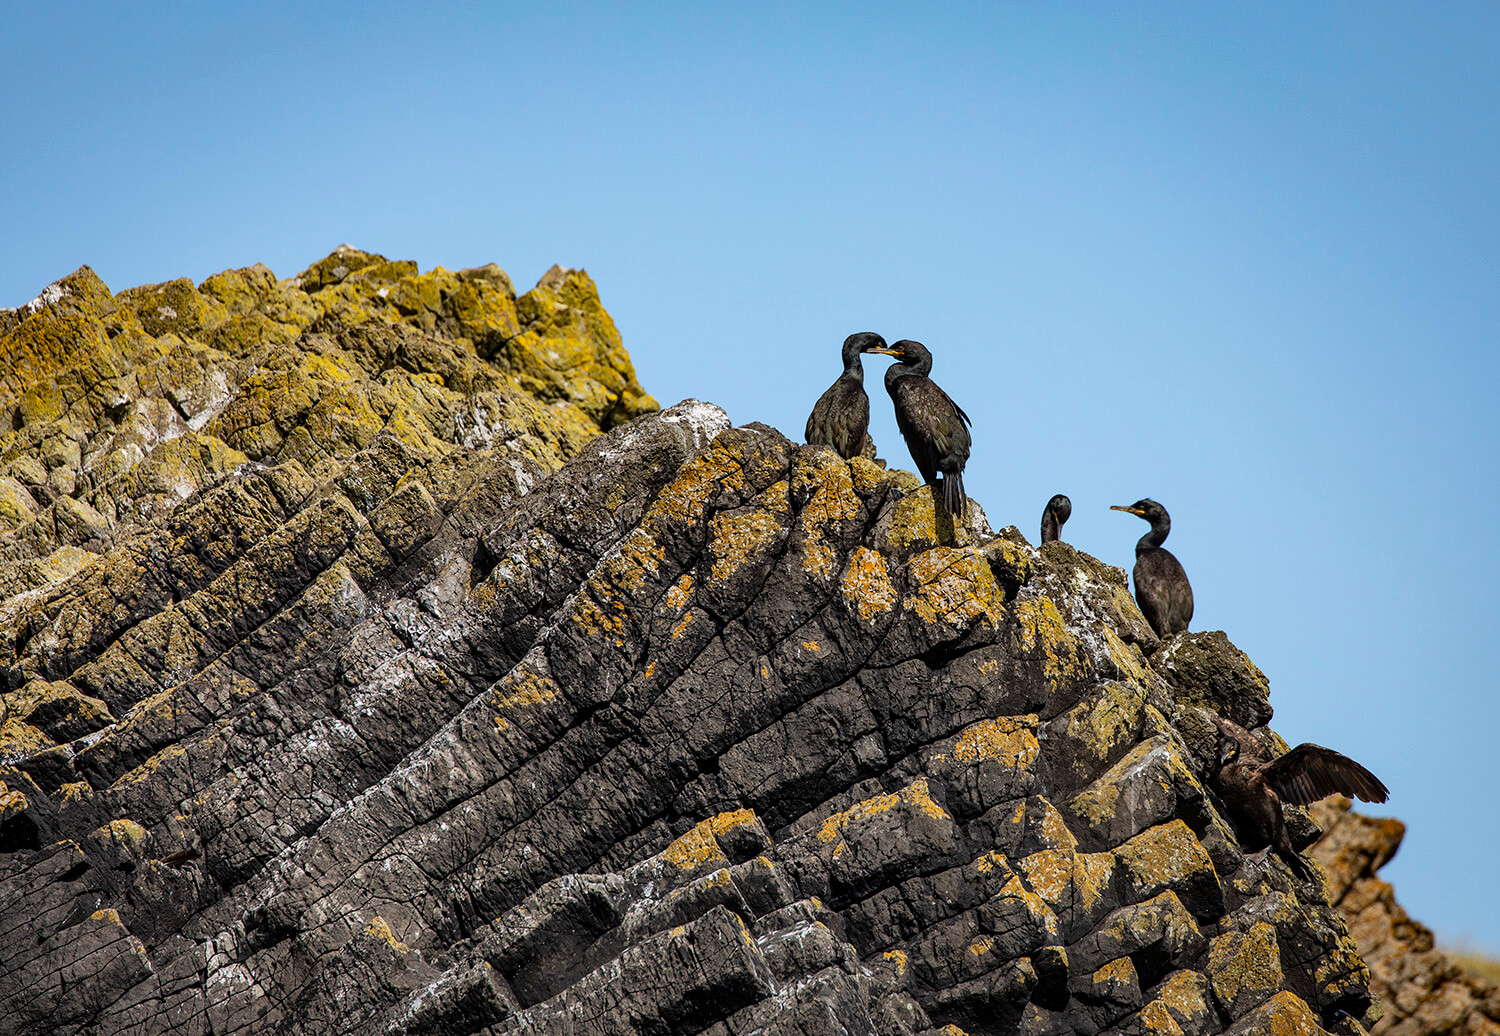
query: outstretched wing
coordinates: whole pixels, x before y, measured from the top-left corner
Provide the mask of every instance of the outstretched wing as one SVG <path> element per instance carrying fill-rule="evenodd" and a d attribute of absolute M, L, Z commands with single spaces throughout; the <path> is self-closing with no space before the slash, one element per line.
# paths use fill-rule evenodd
<path fill-rule="evenodd" d="M 1342 754 L 1311 743 L 1303 743 L 1262 768 L 1261 774 L 1284 802 L 1305 806 L 1335 793 L 1378 803 L 1385 802 L 1389 792 L 1384 784 L 1362 765 Z"/>

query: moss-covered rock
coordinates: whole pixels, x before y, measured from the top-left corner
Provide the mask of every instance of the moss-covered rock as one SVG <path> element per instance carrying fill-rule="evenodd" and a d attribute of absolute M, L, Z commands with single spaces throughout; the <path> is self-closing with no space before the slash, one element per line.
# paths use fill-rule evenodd
<path fill-rule="evenodd" d="M 1245 932 L 1231 932 L 1215 937 L 1209 946 L 1208 979 L 1216 1002 L 1227 1017 L 1239 1017 L 1272 997 L 1280 987 L 1283 979 L 1276 930 L 1270 924 L 1258 923 Z"/>

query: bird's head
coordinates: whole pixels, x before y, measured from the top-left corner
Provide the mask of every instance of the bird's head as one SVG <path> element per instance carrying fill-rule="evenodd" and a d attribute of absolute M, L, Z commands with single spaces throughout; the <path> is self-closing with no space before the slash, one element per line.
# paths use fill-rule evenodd
<path fill-rule="evenodd" d="M 843 343 L 842 356 L 846 369 L 861 353 L 870 352 L 877 352 L 887 348 L 886 343 L 882 336 L 873 332 L 859 332 L 848 336 Z"/>
<path fill-rule="evenodd" d="M 1140 517 L 1154 524 L 1160 518 L 1167 517 L 1167 511 L 1161 504 L 1149 498 L 1144 498 L 1130 505 L 1111 505 L 1111 509 L 1126 512 Z"/>
<path fill-rule="evenodd" d="M 924 358 L 930 360 L 930 352 L 921 343 L 911 340 L 901 340 L 889 345 L 880 340 L 875 346 L 867 346 L 863 348 L 864 352 L 874 353 L 891 356 L 904 363 L 915 363 Z"/>
<path fill-rule="evenodd" d="M 1231 720 L 1218 716 L 1213 716 L 1212 720 L 1219 733 L 1218 754 L 1217 764 L 1220 768 L 1238 759 L 1242 750 L 1242 737 L 1247 738 L 1251 736 L 1244 728 Z"/>
<path fill-rule="evenodd" d="M 1046 510 L 1054 515 L 1059 525 L 1064 524 L 1069 518 L 1071 514 L 1071 501 L 1066 495 L 1058 494 L 1051 498 L 1046 506 Z"/>

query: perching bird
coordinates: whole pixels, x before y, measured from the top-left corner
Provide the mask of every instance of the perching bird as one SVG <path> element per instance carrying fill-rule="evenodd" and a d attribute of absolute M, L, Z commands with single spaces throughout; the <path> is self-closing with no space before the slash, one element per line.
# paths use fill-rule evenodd
<path fill-rule="evenodd" d="M 1059 541 L 1061 528 L 1071 516 L 1071 501 L 1066 495 L 1057 494 L 1048 501 L 1043 513 L 1041 527 L 1041 543 Z"/>
<path fill-rule="evenodd" d="M 1184 569 L 1176 557 L 1161 546 L 1170 531 L 1170 517 L 1162 504 L 1145 497 L 1130 506 L 1112 505 L 1111 509 L 1122 511 L 1142 517 L 1151 523 L 1151 528 L 1136 544 L 1136 562 L 1133 573 L 1137 603 L 1152 629 L 1160 636 L 1187 630 L 1194 609 L 1192 590 Z"/>
<path fill-rule="evenodd" d="M 1389 792 L 1385 785 L 1363 766 L 1340 753 L 1306 742 L 1269 763 L 1260 758 L 1247 731 L 1230 721 L 1218 718 L 1220 741 L 1217 766 L 1210 783 L 1229 813 L 1244 849 L 1260 852 L 1252 857 L 1258 864 L 1272 848 L 1302 877 L 1313 877 L 1312 867 L 1293 849 L 1285 827 L 1280 804 L 1308 805 L 1334 793 L 1378 803 L 1386 802 Z"/>
<path fill-rule="evenodd" d="M 866 332 L 849 335 L 842 347 L 843 373 L 815 404 L 806 424 L 805 439 L 810 445 L 831 447 L 846 460 L 858 455 L 874 459 L 875 447 L 868 433 L 869 403 L 863 384 L 861 353 L 870 348 L 887 344 L 879 334 Z"/>
<path fill-rule="evenodd" d="M 944 507 L 951 517 L 962 517 L 966 511 L 967 499 L 963 487 L 962 472 L 972 447 L 968 416 L 928 375 L 932 367 L 932 355 L 920 342 L 902 340 L 891 345 L 867 346 L 863 351 L 893 356 L 900 361 L 886 369 L 884 382 L 894 404 L 897 422 L 919 472 L 927 484 L 936 485 L 938 472 L 942 473 Z"/>

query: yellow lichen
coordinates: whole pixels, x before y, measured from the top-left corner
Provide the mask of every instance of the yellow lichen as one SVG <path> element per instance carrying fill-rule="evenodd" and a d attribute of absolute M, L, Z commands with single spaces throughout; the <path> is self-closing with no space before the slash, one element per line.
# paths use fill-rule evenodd
<path fill-rule="evenodd" d="M 887 950 L 882 955 L 884 959 L 892 961 L 895 965 L 898 975 L 904 975 L 909 965 L 909 959 L 907 953 L 899 949 Z"/>
<path fill-rule="evenodd" d="M 410 950 L 409 946 L 397 939 L 387 920 L 383 916 L 375 915 L 365 929 L 366 933 L 382 940 L 398 953 L 407 954 Z"/>
<path fill-rule="evenodd" d="M 897 792 L 875 796 L 857 803 L 845 810 L 827 818 L 818 833 L 819 839 L 826 844 L 840 838 L 847 825 L 890 810 L 901 804 L 905 804 L 929 816 L 937 818 L 949 818 L 948 814 L 931 798 L 927 778 L 920 778 Z"/>
<path fill-rule="evenodd" d="M 1042 836 L 1045 842 L 1051 846 L 1068 849 L 1076 848 L 1078 841 L 1067 826 L 1064 817 L 1050 802 L 1045 802 L 1041 827 Z"/>
<path fill-rule="evenodd" d="M 1028 768 L 1040 755 L 1040 746 L 1034 731 L 1037 718 L 1034 714 L 1023 717 L 1004 717 L 993 720 L 984 720 L 972 725 L 961 733 L 954 745 L 952 753 L 954 759 L 967 764 L 989 759 L 1009 768 Z"/>
<path fill-rule="evenodd" d="M 1053 910 L 1061 910 L 1073 901 L 1087 909 L 1097 904 L 1108 892 L 1113 873 L 1114 861 L 1110 853 L 1082 854 L 1067 850 L 1044 850 L 1019 860 L 1019 866 L 1028 884 Z"/>
<path fill-rule="evenodd" d="M 938 530 L 932 494 L 923 488 L 917 479 L 904 472 L 896 472 L 897 482 L 905 492 L 892 511 L 886 538 L 893 553 L 902 553 L 914 544 L 920 542 L 931 544 L 939 542 Z"/>
<path fill-rule="evenodd" d="M 660 566 L 665 557 L 664 547 L 642 527 L 637 527 L 622 542 L 618 551 L 601 563 L 600 574 L 615 586 L 627 590 L 636 590 L 644 585 L 648 576 L 653 577 L 659 574 Z"/>
<path fill-rule="evenodd" d="M 94 831 L 93 836 L 102 841 L 112 841 L 118 844 L 131 847 L 137 846 L 145 839 L 147 832 L 140 824 L 127 818 L 120 818 L 108 822 Z"/>
<path fill-rule="evenodd" d="M 691 522 L 701 519 L 708 501 L 715 491 L 721 488 L 732 491 L 745 489 L 744 475 L 740 463 L 742 458 L 731 452 L 721 439 L 716 441 L 709 449 L 684 465 L 676 478 L 659 495 L 647 513 L 647 519 L 668 518 Z"/>
<path fill-rule="evenodd" d="M 908 563 L 909 584 L 914 588 L 903 603 L 929 625 L 943 624 L 958 627 L 980 620 L 997 627 L 1005 618 L 1004 598 L 987 563 L 975 552 L 947 547 L 936 547 L 916 555 Z"/>
<path fill-rule="evenodd" d="M 716 515 L 710 523 L 712 535 L 710 547 L 714 557 L 710 572 L 712 578 L 721 581 L 726 580 L 776 540 L 782 527 L 768 510 L 754 510 L 736 515 L 724 514 Z"/>
<path fill-rule="evenodd" d="M 496 691 L 497 697 L 495 707 L 503 712 L 543 703 L 555 699 L 561 694 L 560 689 L 555 682 L 526 667 L 518 667 L 512 676 Z M 504 696 L 499 696 L 503 689 Z"/>
<path fill-rule="evenodd" d="M 968 949 L 971 954 L 978 956 L 985 954 L 993 947 L 994 941 L 991 937 L 985 936 L 981 936 L 970 943 Z"/>
<path fill-rule="evenodd" d="M 1182 820 L 1178 818 L 1167 823 L 1155 826 L 1135 836 L 1114 851 L 1136 888 L 1158 888 L 1198 873 L 1212 875 L 1212 863 L 1205 849 Z"/>
<path fill-rule="evenodd" d="M 5 783 L 0 782 L 0 820 L 24 812 L 29 806 L 29 800 L 22 791 L 9 789 Z"/>
<path fill-rule="evenodd" d="M 692 869 L 713 858 L 724 856 L 715 838 L 736 828 L 756 823 L 755 811 L 748 809 L 740 809 L 719 814 L 699 823 L 672 843 L 660 854 L 660 858 L 683 870 Z"/>
<path fill-rule="evenodd" d="M 693 585 L 692 575 L 683 575 L 669 590 L 664 597 L 664 603 L 669 610 L 676 611 L 682 609 L 690 598 Z"/>
<path fill-rule="evenodd" d="M 113 908 L 103 908 L 93 912 L 90 916 L 90 920 L 101 921 L 110 924 L 119 925 L 123 924 L 117 910 Z"/>
<path fill-rule="evenodd" d="M 1159 997 L 1141 1008 L 1138 1017 L 1149 1036 L 1183 1036 L 1184 1031 Z"/>
<path fill-rule="evenodd" d="M 813 575 L 831 576 L 836 555 L 825 541 L 823 531 L 835 522 L 857 518 L 860 511 L 860 502 L 854 491 L 848 465 L 829 451 L 819 450 L 800 458 L 794 472 L 794 483 L 800 487 L 810 484 L 817 486 L 801 514 L 804 533 L 802 564 L 804 571 Z"/>
<path fill-rule="evenodd" d="M 1009 863 L 1004 856 L 993 851 L 987 851 L 975 860 L 976 869 L 982 873 L 990 873 L 998 866 L 1005 866 Z"/>
<path fill-rule="evenodd" d="M 173 760 L 186 756 L 186 750 L 181 744 L 172 744 L 154 754 L 143 763 L 124 774 L 111 786 L 114 790 L 143 782 L 164 765 Z"/>
<path fill-rule="evenodd" d="M 871 620 L 893 608 L 897 599 L 897 593 L 889 578 L 883 558 L 879 553 L 866 547 L 859 547 L 851 555 L 841 585 L 843 596 L 855 613 L 863 620 Z"/>
<path fill-rule="evenodd" d="M 1106 963 L 1096 970 L 1091 977 L 1096 986 L 1113 981 L 1128 982 L 1135 973 L 1135 969 L 1129 957 L 1121 957 Z"/>
<path fill-rule="evenodd" d="M 1063 618 L 1050 598 L 1042 597 L 1017 603 L 1015 611 L 1020 625 L 1022 651 L 1029 653 L 1039 650 L 1043 657 L 1043 675 L 1054 687 L 1066 676 L 1074 675 L 1079 667 L 1076 649 L 1067 633 Z"/>
<path fill-rule="evenodd" d="M 1170 976 L 1157 990 L 1157 1000 L 1177 1013 L 1184 1016 L 1192 1016 L 1206 1009 L 1207 1005 L 1203 995 L 1206 983 L 1204 976 L 1194 971 L 1179 971 Z"/>

